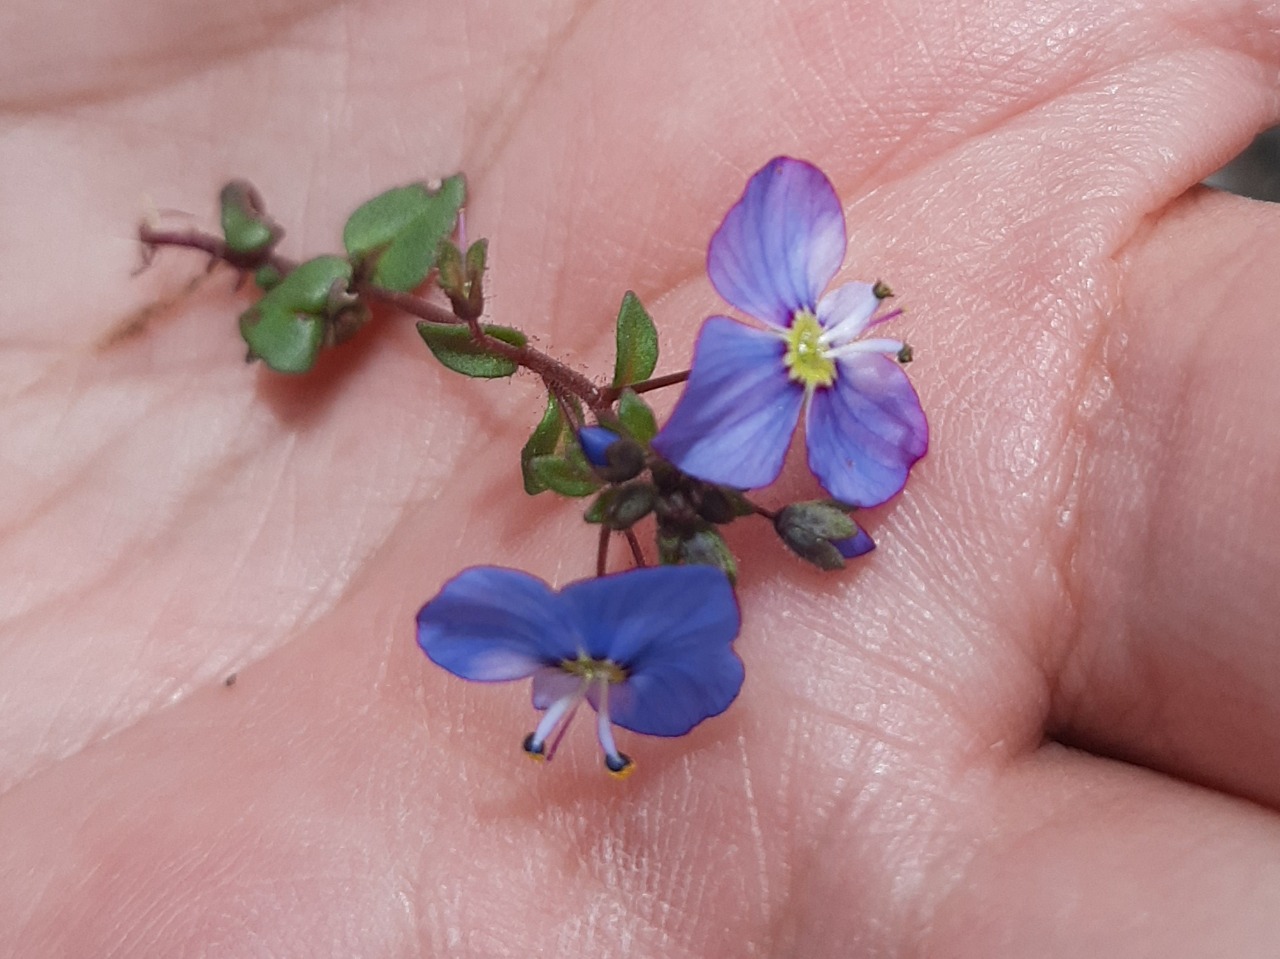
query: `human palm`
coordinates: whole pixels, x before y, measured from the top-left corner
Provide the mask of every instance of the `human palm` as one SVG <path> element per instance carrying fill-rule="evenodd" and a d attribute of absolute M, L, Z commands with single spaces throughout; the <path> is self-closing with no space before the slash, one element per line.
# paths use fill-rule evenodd
<path fill-rule="evenodd" d="M 148 4 L 115 0 L 73 13 L 22 1 L 5 12 L 5 295 L 0 694 L 0 951 L 16 955 L 1182 956 L 1271 954 L 1280 910 L 1280 648 L 1276 635 L 1280 384 L 1274 379 L 1277 217 L 1251 202 L 1187 190 L 1274 117 L 1280 14 L 1269 4 L 938 3 L 496 4 Z M 570 505 L 522 498 L 514 457 L 542 402 L 534 381 L 476 384 L 434 365 L 406 318 L 390 314 L 296 381 L 243 365 L 234 319 L 248 298 L 189 254 L 166 252 L 140 277 L 131 226 L 149 199 L 212 220 L 205 198 L 235 174 L 259 185 L 294 257 L 332 249 L 345 212 L 383 187 L 464 169 L 471 185 L 468 232 L 490 237 L 489 314 L 588 372 L 608 370 L 612 312 L 628 286 L 650 306 L 665 340 L 661 373 L 680 368 L 701 317 L 723 309 L 702 272 L 705 242 L 753 169 L 780 152 L 820 164 L 845 198 L 851 244 L 843 278 L 886 279 L 897 291 L 934 442 L 903 495 L 864 517 L 882 548 L 841 575 L 812 573 L 745 521 L 728 532 L 741 556 L 746 684 L 736 705 L 682 740 L 624 739 L 639 770 L 623 785 L 604 777 L 589 732 L 576 729 L 550 768 L 524 762 L 518 744 L 534 719 L 523 690 L 466 685 L 431 667 L 413 644 L 412 615 L 448 575 L 467 565 L 497 561 L 563 583 L 592 573 L 594 540 Z M 795 466 L 782 479 L 785 494 L 817 493 Z"/>

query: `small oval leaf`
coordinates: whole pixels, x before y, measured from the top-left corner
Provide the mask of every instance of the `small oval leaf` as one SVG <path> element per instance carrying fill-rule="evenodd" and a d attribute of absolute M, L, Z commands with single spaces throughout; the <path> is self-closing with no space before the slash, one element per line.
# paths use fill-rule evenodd
<path fill-rule="evenodd" d="M 277 372 L 292 374 L 304 373 L 312 369 L 323 342 L 325 326 L 323 318 L 296 312 L 263 301 L 244 312 L 240 318 L 241 334 L 249 348 L 249 358 L 262 360 L 268 367 Z"/>
<path fill-rule="evenodd" d="M 557 449 L 566 425 L 559 404 L 553 395 L 548 394 L 547 404 L 542 418 L 521 450 L 521 469 L 525 491 L 530 495 L 536 495 L 549 488 L 536 475 L 530 467 L 530 463 L 535 457 L 551 454 Z"/>
<path fill-rule="evenodd" d="M 349 254 L 358 261 L 372 263 L 372 270 L 367 275 L 374 284 L 392 290 L 407 292 L 419 286 L 436 264 L 440 244 L 454 231 L 458 214 L 465 200 L 465 180 L 460 173 L 443 181 L 439 190 L 432 192 L 423 184 L 417 183 L 387 191 L 361 205 L 348 219 L 343 232 L 343 243 Z"/>
<path fill-rule="evenodd" d="M 623 297 L 616 324 L 616 356 L 613 386 L 618 387 L 642 381 L 650 377 L 657 364 L 658 356 L 658 337 L 654 323 L 634 292 L 628 291 Z"/>
<path fill-rule="evenodd" d="M 600 482 L 591 472 L 585 461 L 575 462 L 568 456 L 546 455 L 532 458 L 530 462 L 530 470 L 545 487 L 565 496 L 574 497 L 588 496 L 600 487 Z"/>
<path fill-rule="evenodd" d="M 420 335 L 437 359 L 445 366 L 454 371 L 473 378 L 498 378 L 512 375 L 519 368 L 515 362 L 503 356 L 489 352 L 487 347 L 473 340 L 468 326 L 462 324 L 450 325 L 422 322 L 417 325 Z M 523 347 L 528 339 L 517 330 L 495 325 L 485 325 L 481 328 L 490 336 L 516 347 Z"/>

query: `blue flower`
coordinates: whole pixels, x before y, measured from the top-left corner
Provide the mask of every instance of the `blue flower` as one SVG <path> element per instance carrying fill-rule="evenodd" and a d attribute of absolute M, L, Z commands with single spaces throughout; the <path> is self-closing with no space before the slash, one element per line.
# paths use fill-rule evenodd
<path fill-rule="evenodd" d="M 433 662 L 461 678 L 487 683 L 532 678 L 533 707 L 546 712 L 523 745 L 533 758 L 550 759 L 577 708 L 586 700 L 597 713 L 597 733 L 608 770 L 618 778 L 630 773 L 635 764 L 615 746 L 612 725 L 649 735 L 671 737 L 684 735 L 705 719 L 722 713 L 737 696 L 744 677 L 743 665 L 731 646 L 741 625 L 738 607 L 727 578 L 717 568 L 692 566 L 646 568 L 573 583 L 558 593 L 530 574 L 497 567 L 474 567 L 457 574 L 417 615 L 419 645 Z"/>
<path fill-rule="evenodd" d="M 744 489 L 765 486 L 778 477 L 793 431 L 804 412 L 809 466 L 828 494 L 845 504 L 864 507 L 880 504 L 901 490 L 911 467 L 927 451 L 927 424 L 917 396 L 897 359 L 910 355 L 901 340 L 857 338 L 869 329 L 899 313 L 876 314 L 886 290 L 866 283 L 852 282 L 821 295 L 842 264 L 847 242 L 842 207 L 828 178 L 810 163 L 779 156 L 755 174 L 710 241 L 707 272 L 714 286 L 729 303 L 767 326 L 763 331 L 720 315 L 706 320 L 698 337 L 689 382 L 670 419 L 651 446 L 686 473 L 707 481 Z"/>

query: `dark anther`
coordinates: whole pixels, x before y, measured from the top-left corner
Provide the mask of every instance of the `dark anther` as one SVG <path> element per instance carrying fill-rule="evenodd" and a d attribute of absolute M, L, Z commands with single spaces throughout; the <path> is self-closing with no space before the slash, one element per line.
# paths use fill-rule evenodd
<path fill-rule="evenodd" d="M 535 746 L 534 740 L 535 734 L 531 732 L 525 738 L 522 745 L 523 750 L 531 757 L 536 758 L 545 758 L 545 743 Z"/>
<path fill-rule="evenodd" d="M 878 299 L 883 300 L 893 296 L 893 292 L 889 286 L 881 280 L 877 280 L 872 288 L 873 295 Z"/>
<path fill-rule="evenodd" d="M 607 756 L 605 758 L 605 765 L 610 774 L 617 778 L 624 778 L 632 772 L 634 768 L 634 762 L 630 757 L 620 752 L 616 758 Z"/>

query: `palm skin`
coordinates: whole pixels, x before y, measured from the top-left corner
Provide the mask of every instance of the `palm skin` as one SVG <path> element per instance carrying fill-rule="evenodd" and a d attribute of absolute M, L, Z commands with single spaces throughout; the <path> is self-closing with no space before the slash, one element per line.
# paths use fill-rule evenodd
<path fill-rule="evenodd" d="M 1274 211 L 1189 188 L 1274 118 L 1280 11 L 1264 3 L 714 4 L 304 4 L 145 4 L 117 0 L 84 11 L 11 3 L 4 26 L 4 283 L 0 695 L 0 953 L 17 955 L 598 956 L 1271 956 L 1280 926 L 1280 645 L 1276 641 L 1280 387 L 1268 362 L 1279 345 Z M 783 556 L 764 529 L 738 528 L 747 684 L 735 707 L 680 741 L 623 738 L 640 770 L 621 786 L 604 776 L 584 728 L 546 769 L 522 761 L 517 744 L 534 720 L 523 689 L 469 686 L 429 667 L 412 641 L 412 613 L 457 568 L 498 561 L 561 583 L 590 574 L 594 542 L 569 505 L 522 499 L 513 459 L 541 404 L 535 383 L 475 384 L 434 366 L 405 318 L 388 316 L 308 379 L 284 380 L 243 365 L 233 318 L 246 301 L 223 272 L 185 289 L 199 262 L 170 252 L 139 278 L 130 226 L 145 203 L 192 208 L 233 174 L 251 177 L 290 232 L 283 251 L 295 257 L 332 248 L 345 211 L 385 186 L 462 169 L 470 176 L 469 233 L 491 237 L 490 314 L 594 373 L 608 370 L 611 314 L 627 286 L 648 302 L 665 337 L 662 372 L 679 368 L 702 316 L 723 309 L 702 273 L 706 240 L 752 170 L 779 152 L 817 161 L 845 199 L 851 245 L 842 279 L 884 277 L 898 291 L 934 444 L 904 494 L 866 519 L 881 548 L 845 574 L 824 577 Z M 815 491 L 794 462 L 781 493 Z"/>

